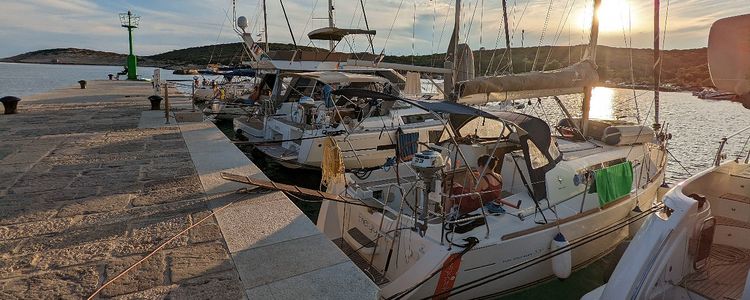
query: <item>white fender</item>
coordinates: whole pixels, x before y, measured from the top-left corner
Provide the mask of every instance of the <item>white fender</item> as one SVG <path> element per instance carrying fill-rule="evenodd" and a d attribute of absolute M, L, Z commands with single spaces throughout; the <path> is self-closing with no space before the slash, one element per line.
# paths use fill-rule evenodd
<path fill-rule="evenodd" d="M 572 271 L 572 255 L 570 249 L 558 255 L 552 257 L 551 260 L 553 273 L 560 279 L 566 279 L 571 275 Z M 550 247 L 550 251 L 554 251 L 565 246 L 569 245 L 569 243 L 562 233 L 558 233 L 551 242 Z"/>

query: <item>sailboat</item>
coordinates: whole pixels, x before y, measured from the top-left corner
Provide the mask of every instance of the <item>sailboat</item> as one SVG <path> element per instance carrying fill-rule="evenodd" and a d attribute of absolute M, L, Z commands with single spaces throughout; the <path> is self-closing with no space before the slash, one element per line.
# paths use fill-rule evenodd
<path fill-rule="evenodd" d="M 317 226 L 381 287 L 381 295 L 387 299 L 416 298 L 489 298 L 510 294 L 553 278 L 567 278 L 571 272 L 600 258 L 637 231 L 643 212 L 652 208 L 663 183 L 666 164 L 666 134 L 656 122 L 653 128 L 610 120 L 590 120 L 588 114 L 592 88 L 598 81 L 595 62 L 599 20 L 594 12 L 588 53 L 581 62 L 558 70 L 456 80 L 452 103 L 412 103 L 429 109 L 445 126 L 439 141 L 427 145 L 427 150 L 419 151 L 409 142 L 414 136 L 399 134 L 395 163 L 365 172 L 350 172 L 338 177 L 323 169 L 328 193 L 348 200 L 338 202 L 327 197 L 321 206 Z M 513 112 L 486 112 L 463 105 L 537 97 L 552 97 L 562 106 L 556 95 L 583 92 L 582 118 L 574 118 L 562 107 L 568 116 L 558 124 L 550 124 L 534 116 Z M 486 178 L 489 172 L 502 178 L 501 191 Z M 323 164 L 335 166 L 336 150 L 328 148 L 331 160 Z M 369 97 L 385 100 L 389 97 L 370 92 Z M 483 180 L 495 190 L 480 189 Z M 492 206 L 486 206 L 486 192 L 490 194 Z M 594 0 L 595 12 L 602 1 Z"/>
<path fill-rule="evenodd" d="M 750 299 L 750 241 L 746 238 L 750 233 L 750 155 L 744 147 L 734 159 L 727 159 L 726 146 L 732 142 L 742 143 L 743 137 L 750 134 L 750 127 L 746 127 L 721 139 L 711 167 L 678 184 L 665 195 L 662 205 L 651 210 L 651 217 L 630 243 L 606 285 L 602 286 L 582 297 L 587 300 L 600 299 Z M 750 43 L 741 36 L 750 36 L 750 14 L 717 20 L 710 30 L 708 50 L 711 77 L 715 85 L 723 92 L 729 92 L 747 96 L 750 79 L 744 75 L 750 67 Z"/>
<path fill-rule="evenodd" d="M 421 143 L 436 142 L 434 132 L 440 133 L 442 126 L 429 112 L 401 101 L 385 102 L 373 98 L 332 96 L 331 91 L 355 88 L 398 95 L 405 85 L 413 86 L 407 79 L 395 70 L 432 73 L 451 73 L 452 70 L 391 64 L 381 64 L 382 56 L 368 53 L 355 54 L 335 52 L 335 47 L 339 42 L 352 35 L 363 35 L 368 37 L 372 49 L 372 38 L 376 32 L 369 29 L 347 29 L 335 27 L 332 14 L 333 4 L 329 0 L 329 26 L 311 31 L 307 36 L 312 40 L 329 41 L 330 52 L 292 51 L 278 51 L 272 53 L 254 41 L 252 35 L 246 32 L 247 21 L 243 16 L 238 19 L 238 31 L 248 51 L 254 58 L 253 68 L 261 73 L 262 79 L 258 86 L 263 95 L 256 102 L 259 109 L 248 115 L 234 120 L 234 127 L 237 135 L 247 140 L 248 144 L 285 167 L 292 168 L 320 169 L 322 160 L 322 144 L 329 137 L 334 137 L 342 150 L 346 169 L 364 169 L 382 166 L 393 151 L 397 132 L 416 133 Z"/>

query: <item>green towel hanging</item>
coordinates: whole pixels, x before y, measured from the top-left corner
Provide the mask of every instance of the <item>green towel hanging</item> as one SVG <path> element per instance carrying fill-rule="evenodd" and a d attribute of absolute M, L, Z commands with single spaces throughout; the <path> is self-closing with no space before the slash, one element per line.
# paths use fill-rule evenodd
<path fill-rule="evenodd" d="M 606 204 L 622 197 L 630 193 L 633 181 L 633 174 L 631 162 L 627 161 L 622 163 L 598 170 L 595 173 L 595 184 L 599 199 L 600 206 L 604 206 Z"/>

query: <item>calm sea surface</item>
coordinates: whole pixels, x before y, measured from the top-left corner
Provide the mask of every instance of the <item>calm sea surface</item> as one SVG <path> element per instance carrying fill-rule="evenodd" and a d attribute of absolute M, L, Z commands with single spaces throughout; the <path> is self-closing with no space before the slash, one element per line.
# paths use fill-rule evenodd
<path fill-rule="evenodd" d="M 11 95 L 21 97 L 30 95 L 72 85 L 76 85 L 78 80 L 104 80 L 108 79 L 108 74 L 116 74 L 124 69 L 120 66 L 65 65 L 53 64 L 32 64 L 0 63 L 0 97 Z M 161 69 L 161 75 L 162 79 L 189 79 L 193 76 L 185 75 L 174 75 L 171 70 Z M 154 68 L 144 67 L 138 67 L 138 74 L 145 78 L 151 78 Z M 125 75 L 119 78 L 124 79 Z"/>
<path fill-rule="evenodd" d="M 666 124 L 673 137 L 669 148 L 674 157 L 670 157 L 666 181 L 673 184 L 711 165 L 721 138 L 750 125 L 750 112 L 737 103 L 725 101 L 701 100 L 688 93 L 676 92 L 661 92 L 661 121 Z M 7 95 L 25 96 L 75 84 L 79 80 L 107 79 L 107 74 L 119 72 L 123 68 L 116 66 L 85 66 L 0 63 L 0 97 Z M 638 115 L 642 124 L 652 125 L 654 115 L 653 92 L 636 90 L 596 88 L 593 93 L 591 118 L 618 118 L 638 122 Z M 611 255 L 577 272 L 565 281 L 556 280 L 505 299 L 578 299 L 584 294 L 602 284 L 608 271 L 617 260 L 616 255 Z M 254 160 L 273 180 L 317 188 L 320 174 L 295 171 L 295 177 L 291 172 L 257 155 L 253 155 Z M 554 101 L 532 101 L 517 111 L 537 116 L 554 124 L 564 116 Z M 750 137 L 750 131 L 730 139 L 725 152 L 731 157 L 750 145 L 745 145 Z M 579 115 L 581 96 L 566 96 L 561 98 L 573 115 Z M 317 214 L 318 205 L 297 202 L 301 209 L 315 222 Z M 162 70 L 162 77 L 166 79 L 185 79 L 193 76 L 174 75 L 168 70 Z M 149 79 L 154 68 L 139 68 L 139 74 Z M 232 138 L 233 134 L 230 122 L 218 125 Z"/>

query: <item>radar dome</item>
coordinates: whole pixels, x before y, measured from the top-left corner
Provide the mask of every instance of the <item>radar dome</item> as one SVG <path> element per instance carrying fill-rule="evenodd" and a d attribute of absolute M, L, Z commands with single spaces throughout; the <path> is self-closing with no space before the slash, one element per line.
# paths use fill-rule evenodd
<path fill-rule="evenodd" d="M 237 26 L 243 30 L 248 27 L 248 21 L 246 17 L 244 16 L 240 16 L 237 20 Z"/>

